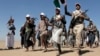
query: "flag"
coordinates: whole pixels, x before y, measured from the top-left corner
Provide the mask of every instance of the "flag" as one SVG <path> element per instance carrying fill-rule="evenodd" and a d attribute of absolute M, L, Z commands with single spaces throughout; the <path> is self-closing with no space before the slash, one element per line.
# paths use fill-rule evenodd
<path fill-rule="evenodd" d="M 60 8 L 60 5 L 59 0 L 54 0 L 54 4 L 55 6 Z"/>
<path fill-rule="evenodd" d="M 54 4 L 55 6 L 60 8 L 60 4 L 65 4 L 66 0 L 54 0 Z"/>
<path fill-rule="evenodd" d="M 65 0 L 60 0 L 60 1 L 63 5 L 65 2 Z"/>

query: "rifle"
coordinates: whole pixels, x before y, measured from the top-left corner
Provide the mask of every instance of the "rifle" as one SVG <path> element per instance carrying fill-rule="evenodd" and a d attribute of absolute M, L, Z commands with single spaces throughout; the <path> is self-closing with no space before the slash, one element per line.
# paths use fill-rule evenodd
<path fill-rule="evenodd" d="M 73 28 L 75 26 L 75 22 L 79 19 L 74 19 L 73 17 L 70 24 L 70 28 Z M 90 19 L 87 15 L 86 12 L 87 14 L 88 10 L 85 10 L 85 11 L 81 13 L 84 17 L 85 15 L 86 20 L 90 21 Z"/>
<path fill-rule="evenodd" d="M 65 15 L 63 15 L 63 22 L 62 20 L 63 24 L 63 32 L 65 32 L 65 37 L 67 40 L 67 33 L 66 24 Z"/>

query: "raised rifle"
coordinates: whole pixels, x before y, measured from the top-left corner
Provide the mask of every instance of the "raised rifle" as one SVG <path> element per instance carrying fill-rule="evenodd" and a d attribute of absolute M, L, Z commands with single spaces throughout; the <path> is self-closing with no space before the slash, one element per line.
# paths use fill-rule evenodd
<path fill-rule="evenodd" d="M 73 28 L 74 27 L 76 22 L 78 19 L 74 19 L 74 17 L 73 17 L 70 24 L 70 28 Z M 90 21 L 90 19 L 87 15 L 86 12 L 87 14 L 88 10 L 85 10 L 85 11 L 81 13 L 84 17 L 85 15 L 85 19 L 89 21 Z"/>

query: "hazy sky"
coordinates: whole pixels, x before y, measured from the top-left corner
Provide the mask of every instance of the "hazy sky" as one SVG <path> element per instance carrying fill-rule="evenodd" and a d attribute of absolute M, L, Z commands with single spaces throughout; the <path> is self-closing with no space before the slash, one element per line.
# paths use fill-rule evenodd
<path fill-rule="evenodd" d="M 15 20 L 16 32 L 15 39 L 20 39 L 19 33 L 20 27 L 24 24 L 25 20 L 25 18 L 26 14 L 30 14 L 32 16 L 30 17 L 35 17 L 39 19 L 35 21 L 37 22 L 34 24 L 38 24 L 38 22 L 40 18 L 39 16 L 41 12 L 43 12 L 47 15 L 50 20 L 52 16 L 55 15 L 55 7 L 53 3 L 53 0 L 0 0 L 0 40 L 4 40 L 6 37 L 7 32 L 8 32 L 7 26 L 7 22 L 9 19 L 11 15 Z M 82 7 L 82 9 L 83 11 L 87 9 L 89 10 L 87 13 L 89 16 L 93 21 L 99 30 L 100 30 L 100 25 L 99 27 L 100 21 L 100 0 L 67 0 L 68 10 L 71 12 L 75 10 L 75 3 L 80 3 Z M 66 17 L 67 22 L 66 27 L 68 28 L 70 21 L 71 17 L 67 16 Z M 61 13 L 64 14 L 64 7 L 65 6 L 61 5 Z"/>

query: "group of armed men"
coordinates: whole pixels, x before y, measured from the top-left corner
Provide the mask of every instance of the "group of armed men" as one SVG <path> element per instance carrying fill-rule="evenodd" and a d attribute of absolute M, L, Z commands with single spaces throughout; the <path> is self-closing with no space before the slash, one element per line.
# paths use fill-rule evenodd
<path fill-rule="evenodd" d="M 61 16 L 60 11 L 61 13 L 60 8 L 56 8 L 55 10 L 55 14 L 50 21 L 47 16 L 46 17 L 45 13 L 41 12 L 43 13 L 40 13 L 40 20 L 38 26 L 36 27 L 34 18 L 31 18 L 30 15 L 26 15 L 26 21 L 24 25 L 22 26 L 20 30 L 21 42 L 22 47 L 26 48 L 26 51 L 28 51 L 30 46 L 32 46 L 32 50 L 34 50 L 34 47 L 36 43 L 36 36 L 38 40 L 38 46 L 42 47 L 41 48 L 39 48 L 45 52 L 49 51 L 46 49 L 51 46 L 56 47 L 58 51 L 57 56 L 60 56 L 61 52 L 62 53 L 61 49 L 62 45 L 66 45 L 70 47 L 77 47 L 77 52 L 80 53 L 81 51 L 81 47 L 84 46 L 88 46 L 92 48 L 93 48 L 93 46 L 94 42 L 96 47 L 99 46 L 99 32 L 95 25 L 94 26 L 93 22 L 86 14 L 87 11 L 83 12 L 81 9 L 81 5 L 80 4 L 76 4 L 75 6 L 76 10 L 71 13 L 67 10 L 67 5 L 64 6 L 65 12 L 65 15 L 64 15 L 62 15 Z M 66 21 L 65 16 L 66 15 L 71 16 L 71 19 L 72 17 L 70 24 L 68 32 L 66 29 Z M 86 20 L 90 23 L 89 24 L 86 28 L 84 20 Z M 51 27 L 50 29 L 48 28 Z"/>

